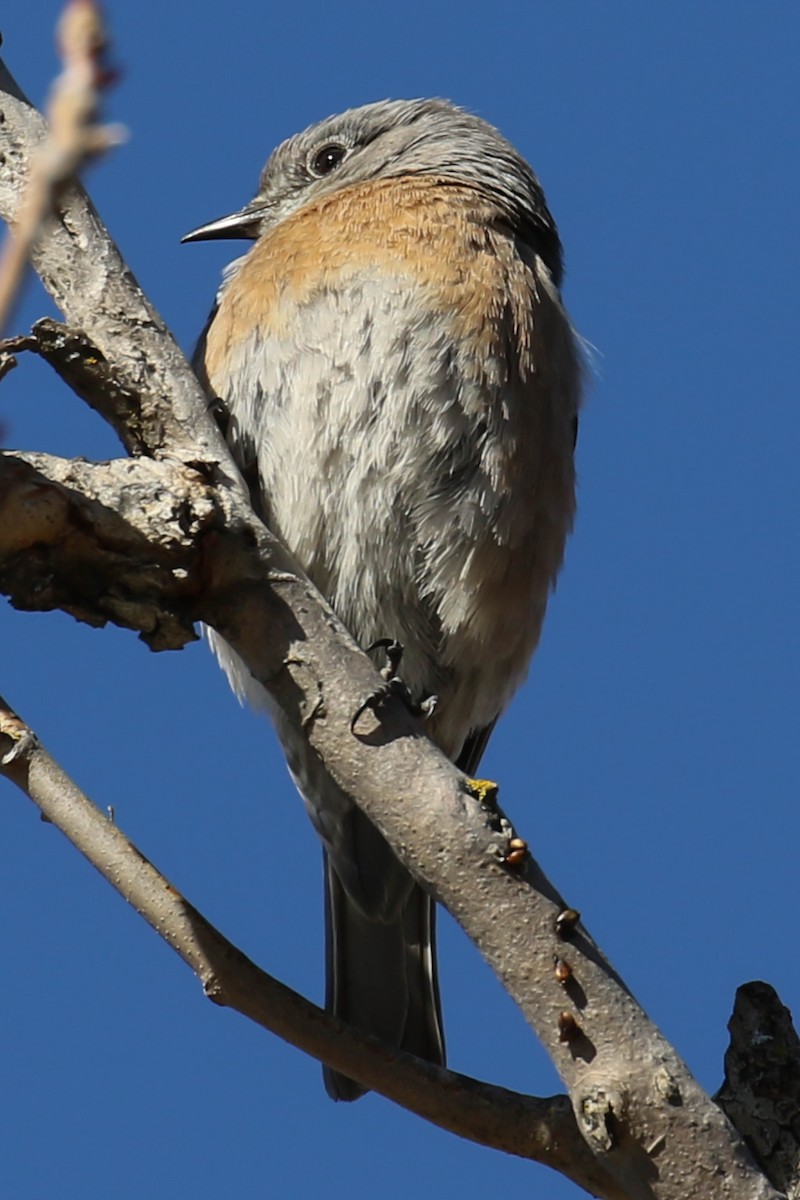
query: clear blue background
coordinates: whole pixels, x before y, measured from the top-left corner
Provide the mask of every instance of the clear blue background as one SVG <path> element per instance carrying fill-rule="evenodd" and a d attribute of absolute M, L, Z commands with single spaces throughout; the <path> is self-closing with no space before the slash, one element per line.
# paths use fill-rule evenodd
<path fill-rule="evenodd" d="M 91 172 L 88 186 L 135 273 L 187 349 L 208 311 L 220 267 L 236 246 L 179 246 L 181 233 L 249 199 L 266 155 L 281 138 L 326 114 L 384 96 L 448 95 L 499 125 L 538 169 L 567 247 L 569 310 L 597 354 L 579 441 L 580 515 L 531 678 L 499 727 L 484 764 L 524 836 L 649 1011 L 709 1089 L 718 1087 L 734 988 L 753 977 L 773 981 L 790 1007 L 800 1008 L 796 923 L 798 844 L 798 393 L 796 360 L 798 253 L 797 71 L 800 12 L 796 4 L 496 1 L 487 7 L 442 1 L 344 4 L 110 0 L 107 6 L 124 75 L 109 101 L 109 116 L 130 126 L 131 142 Z M 545 1170 L 456 1140 L 371 1095 L 354 1107 L 332 1105 L 323 1094 L 317 1065 L 235 1015 L 210 1006 L 189 971 L 17 792 L 6 785 L 0 871 L 3 1061 L 0 1118 L 0 1191 L 19 1200 L 231 1196 L 389 1198 L 522 1192 L 559 1200 L 578 1190 Z M 88 630 L 66 617 L 18 614 L 2 609 L 2 689 L 76 778 L 187 896 L 259 963 L 311 997 L 322 995 L 320 854 L 264 722 L 238 708 L 202 643 L 176 654 L 152 655 L 130 633 Z M 441 938 L 444 1002 L 452 1066 L 522 1090 L 547 1094 L 560 1086 L 521 1018 L 459 930 L 445 918 Z M 113 435 L 39 364 L 26 361 L 2 384 L 0 416 L 14 446 L 101 458 L 117 453 Z M 5 58 L 38 102 L 53 71 L 54 0 L 36 0 L 4 14 Z M 33 289 L 19 325 L 53 308 Z"/>

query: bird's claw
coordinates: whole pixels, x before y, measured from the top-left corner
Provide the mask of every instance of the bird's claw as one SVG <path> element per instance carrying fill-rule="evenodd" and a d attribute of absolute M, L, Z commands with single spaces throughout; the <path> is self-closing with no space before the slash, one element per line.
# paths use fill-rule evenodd
<path fill-rule="evenodd" d="M 403 654 L 403 645 L 394 639 L 386 638 L 372 643 L 367 649 L 367 654 L 382 648 L 386 653 L 386 662 L 380 673 L 384 682 L 369 695 L 365 699 L 355 712 L 350 723 L 351 732 L 355 732 L 355 726 L 362 715 L 369 710 L 376 712 L 379 707 L 392 697 L 400 698 L 411 713 L 423 720 L 427 720 L 435 710 L 437 699 L 436 695 L 427 696 L 419 702 L 415 701 L 410 690 L 398 673 Z"/>
<path fill-rule="evenodd" d="M 350 726 L 351 732 L 355 732 L 355 726 L 362 715 L 369 710 L 374 712 L 393 695 L 398 694 L 398 690 L 392 681 L 386 681 L 367 696 L 358 708 L 351 719 Z"/>

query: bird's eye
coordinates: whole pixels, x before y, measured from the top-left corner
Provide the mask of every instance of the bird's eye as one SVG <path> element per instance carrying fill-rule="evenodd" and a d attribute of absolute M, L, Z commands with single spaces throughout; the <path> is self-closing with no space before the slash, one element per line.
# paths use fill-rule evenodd
<path fill-rule="evenodd" d="M 309 163 L 310 172 L 318 177 L 323 177 L 331 173 L 342 161 L 348 148 L 338 143 L 330 143 L 312 153 Z"/>

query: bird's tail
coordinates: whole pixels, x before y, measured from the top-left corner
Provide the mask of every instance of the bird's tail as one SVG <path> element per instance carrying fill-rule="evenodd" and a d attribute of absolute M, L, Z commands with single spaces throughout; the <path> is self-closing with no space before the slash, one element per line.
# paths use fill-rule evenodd
<path fill-rule="evenodd" d="M 445 1058 L 435 951 L 435 904 L 417 884 L 411 885 L 406 902 L 389 920 L 370 919 L 348 896 L 331 861 L 326 856 L 326 905 L 327 1011 L 396 1047 L 443 1066 Z M 353 1101 L 367 1090 L 354 1081 L 327 1067 L 323 1069 L 325 1087 L 332 1099 Z"/>

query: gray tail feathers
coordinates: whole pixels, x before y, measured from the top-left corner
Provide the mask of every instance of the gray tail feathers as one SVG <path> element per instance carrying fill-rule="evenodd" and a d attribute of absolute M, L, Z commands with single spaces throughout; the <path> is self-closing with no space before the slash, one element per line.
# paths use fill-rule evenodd
<path fill-rule="evenodd" d="M 326 855 L 326 941 L 327 981 L 326 1008 L 334 1015 L 400 1049 L 443 1066 L 444 1052 L 435 949 L 435 904 L 417 884 L 411 884 L 405 904 L 387 920 L 369 919 L 347 894 L 331 862 Z M 360 1098 L 366 1088 L 325 1066 L 323 1072 L 326 1090 L 332 1099 L 350 1101 Z"/>

